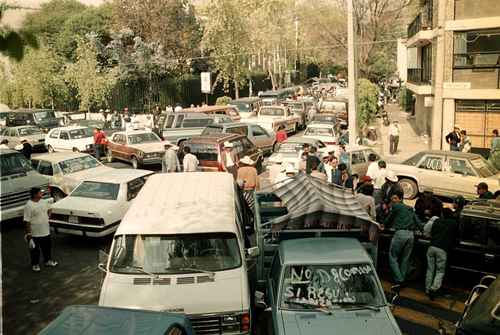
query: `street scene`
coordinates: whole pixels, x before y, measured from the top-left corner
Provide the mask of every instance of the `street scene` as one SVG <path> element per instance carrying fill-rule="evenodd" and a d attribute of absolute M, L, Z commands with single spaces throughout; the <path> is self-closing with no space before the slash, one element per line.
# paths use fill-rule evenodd
<path fill-rule="evenodd" d="M 0 156 L 1 300 L 0 334 L 53 335 L 147 334 L 158 335 L 252 334 L 259 335 L 310 334 L 395 334 L 485 335 L 500 334 L 500 10 L 495 0 L 151 0 L 94 0 L 0 1 Z"/>

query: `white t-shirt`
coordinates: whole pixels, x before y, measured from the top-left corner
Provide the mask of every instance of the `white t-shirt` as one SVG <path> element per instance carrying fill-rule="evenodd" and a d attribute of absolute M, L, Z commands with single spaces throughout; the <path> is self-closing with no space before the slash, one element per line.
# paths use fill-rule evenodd
<path fill-rule="evenodd" d="M 379 170 L 378 163 L 376 162 L 371 162 L 368 167 L 366 175 L 372 178 L 373 179 L 375 179 Z"/>
<path fill-rule="evenodd" d="M 400 131 L 399 127 L 393 124 L 391 124 L 391 126 L 389 128 L 389 135 L 394 136 L 398 136 L 400 135 Z"/>
<path fill-rule="evenodd" d="M 235 165 L 234 161 L 233 161 L 231 153 L 225 152 L 226 162 L 226 168 L 231 167 Z"/>
<path fill-rule="evenodd" d="M 27 202 L 24 208 L 24 221 L 29 222 L 31 225 L 32 237 L 42 237 L 50 235 L 50 229 L 48 219 L 49 204 L 46 200 L 42 199 L 37 202 L 30 200 Z"/>
<path fill-rule="evenodd" d="M 196 156 L 190 153 L 188 154 L 186 154 L 183 159 L 183 166 L 184 172 L 193 172 L 197 171 L 198 166 L 199 162 Z"/>
<path fill-rule="evenodd" d="M 378 169 L 378 170 L 374 179 L 374 188 L 377 189 L 381 189 L 383 185 L 385 182 L 386 177 L 388 173 L 387 169 L 383 168 L 382 169 Z"/>

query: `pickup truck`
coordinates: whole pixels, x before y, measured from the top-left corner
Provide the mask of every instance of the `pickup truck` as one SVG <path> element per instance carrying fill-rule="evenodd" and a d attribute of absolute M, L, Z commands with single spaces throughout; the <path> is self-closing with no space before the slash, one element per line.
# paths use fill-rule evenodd
<path fill-rule="evenodd" d="M 266 129 L 274 132 L 278 130 L 280 126 L 284 126 L 287 133 L 294 133 L 298 131 L 302 122 L 301 117 L 294 114 L 289 107 L 281 106 L 263 106 L 259 111 L 256 117 L 252 117 L 242 120 L 243 122 L 248 123 L 254 123 L 259 125 Z"/>

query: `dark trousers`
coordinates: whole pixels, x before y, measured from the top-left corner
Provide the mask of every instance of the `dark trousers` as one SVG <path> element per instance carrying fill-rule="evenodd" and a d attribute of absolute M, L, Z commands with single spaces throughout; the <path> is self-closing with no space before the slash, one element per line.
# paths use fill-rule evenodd
<path fill-rule="evenodd" d="M 104 146 L 101 144 L 95 144 L 95 156 L 99 161 L 101 158 L 101 156 L 104 156 Z"/>
<path fill-rule="evenodd" d="M 390 153 L 392 154 L 396 154 L 397 152 L 399 140 L 399 136 L 395 136 L 391 135 L 390 138 Z"/>
<path fill-rule="evenodd" d="M 227 172 L 231 173 L 233 176 L 234 180 L 238 179 L 237 178 L 238 169 L 236 165 L 234 165 L 226 168 Z"/>
<path fill-rule="evenodd" d="M 35 248 L 30 250 L 31 261 L 31 265 L 39 265 L 40 254 L 40 250 L 43 256 L 44 262 L 46 262 L 52 259 L 51 256 L 51 237 L 52 236 L 49 235 L 42 237 L 33 237 L 33 240 L 35 244 Z"/>

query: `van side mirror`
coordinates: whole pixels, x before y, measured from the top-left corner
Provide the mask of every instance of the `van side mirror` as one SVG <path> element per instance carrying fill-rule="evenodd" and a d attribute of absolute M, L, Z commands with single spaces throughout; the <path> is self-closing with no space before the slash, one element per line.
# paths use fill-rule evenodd
<path fill-rule="evenodd" d="M 252 258 L 254 258 L 260 255 L 260 252 L 259 247 L 252 247 L 247 249 L 247 255 Z"/>

